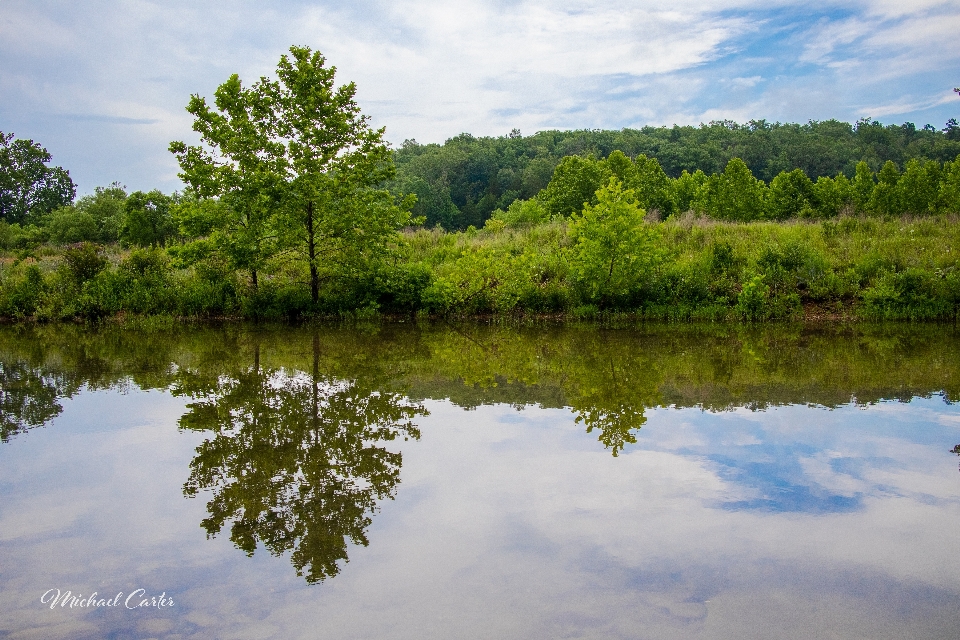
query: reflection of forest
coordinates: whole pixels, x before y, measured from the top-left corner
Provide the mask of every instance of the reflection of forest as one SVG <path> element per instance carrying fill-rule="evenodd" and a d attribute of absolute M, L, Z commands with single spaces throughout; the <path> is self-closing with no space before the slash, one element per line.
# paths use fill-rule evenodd
<path fill-rule="evenodd" d="M 795 403 L 834 406 L 943 393 L 947 401 L 960 396 L 960 335 L 952 325 L 741 326 L 723 325 L 646 325 L 636 329 L 612 330 L 593 326 L 505 328 L 475 325 L 424 325 L 395 324 L 376 327 L 269 328 L 238 325 L 145 332 L 63 326 L 0 329 L 4 419 L 4 433 L 13 433 L 43 422 L 58 396 L 71 395 L 82 386 L 97 388 L 131 385 L 143 388 L 175 388 L 193 394 L 186 372 L 200 380 L 235 378 L 255 364 L 270 375 L 320 377 L 325 381 L 350 380 L 369 392 L 389 392 L 417 399 L 444 398 L 466 408 L 489 403 L 571 408 L 588 430 L 595 431 L 613 450 L 630 441 L 629 432 L 642 425 L 646 408 L 670 406 L 723 410 L 740 406 L 755 408 Z M 205 396 L 212 387 L 208 384 L 195 390 Z"/>
<path fill-rule="evenodd" d="M 366 530 L 379 501 L 393 496 L 400 479 L 401 455 L 385 446 L 397 438 L 419 438 L 414 419 L 424 413 L 421 399 L 447 399 L 465 408 L 490 403 L 571 408 L 579 422 L 615 455 L 634 441 L 648 408 L 671 406 L 722 410 L 742 406 L 754 409 L 796 403 L 830 406 L 942 394 L 949 402 L 960 396 L 960 340 L 954 327 L 945 325 L 845 326 L 644 326 L 626 331 L 591 326 L 504 328 L 472 325 L 393 325 L 377 327 L 268 328 L 242 325 L 211 326 L 156 332 L 64 326 L 0 327 L 0 403 L 4 441 L 60 414 L 59 400 L 85 388 L 162 388 L 191 399 L 179 427 L 207 434 L 190 467 L 183 493 L 191 497 L 209 491 L 208 516 L 201 524 L 211 536 L 229 526 L 231 541 L 250 554 L 261 544 L 274 555 L 290 552 L 295 569 L 313 583 L 337 573 L 351 543 L 366 544 Z"/>

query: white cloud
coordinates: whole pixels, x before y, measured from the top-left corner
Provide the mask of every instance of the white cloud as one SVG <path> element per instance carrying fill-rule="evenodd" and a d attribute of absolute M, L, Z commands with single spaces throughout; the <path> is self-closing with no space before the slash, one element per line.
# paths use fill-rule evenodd
<path fill-rule="evenodd" d="M 20 0 L 5 2 L 0 13 L 0 117 L 6 130 L 41 140 L 81 183 L 81 192 L 117 178 L 134 188 L 175 187 L 176 164 L 165 148 L 171 139 L 190 138 L 190 117 L 182 110 L 192 92 L 208 95 L 234 71 L 249 80 L 272 72 L 281 53 L 294 42 L 322 50 L 343 81 L 356 80 L 361 106 L 395 143 L 409 137 L 438 142 L 465 130 L 480 135 L 503 134 L 516 126 L 527 134 L 543 128 L 613 128 L 651 124 L 696 123 L 716 118 L 769 119 L 852 118 L 874 108 L 869 116 L 910 114 L 897 109 L 948 112 L 951 107 L 938 101 L 959 58 L 960 7 L 954 2 L 846 2 L 818 7 L 824 17 L 809 24 L 810 7 L 794 0 L 777 2 L 684 0 L 671 4 L 602 0 L 440 2 L 432 0 L 362 1 L 356 3 L 284 2 L 268 6 L 245 0 L 203 6 L 195 3 L 103 0 L 78 5 Z"/>

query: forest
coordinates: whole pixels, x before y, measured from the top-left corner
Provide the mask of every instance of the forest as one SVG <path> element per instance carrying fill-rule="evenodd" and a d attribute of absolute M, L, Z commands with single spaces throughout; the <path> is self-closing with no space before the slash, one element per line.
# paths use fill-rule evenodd
<path fill-rule="evenodd" d="M 730 161 L 739 158 L 756 178 L 769 185 L 779 176 L 798 169 L 815 184 L 820 178 L 855 178 L 860 161 L 875 175 L 890 161 L 900 171 L 912 160 L 948 162 L 960 155 L 960 125 L 951 118 L 941 130 L 929 125 L 918 129 L 914 124 L 886 125 L 866 118 L 853 124 L 833 120 L 803 124 L 786 124 L 754 121 L 744 124 L 725 121 L 694 126 L 652 127 L 614 131 L 545 131 L 524 137 L 516 130 L 504 137 L 474 137 L 464 133 L 439 145 L 405 141 L 394 153 L 398 173 L 393 189 L 418 195 L 414 213 L 425 217 L 428 228 L 439 224 L 447 230 L 465 230 L 470 224 L 480 228 L 497 208 L 506 210 L 513 201 L 533 199 L 549 184 L 559 163 L 566 157 L 606 159 L 617 150 L 632 159 L 642 156 L 657 162 L 648 169 L 660 190 L 686 173 L 697 178 L 723 173 Z M 690 196 L 668 194 L 670 210 L 685 209 L 691 205 Z"/>
<path fill-rule="evenodd" d="M 605 131 L 542 131 L 529 136 L 474 137 L 464 133 L 439 145 L 406 141 L 394 150 L 359 110 L 353 83 L 336 86 L 335 71 L 318 52 L 293 46 L 278 64 L 276 77 L 245 86 L 235 74 L 217 89 L 212 103 L 195 94 L 187 105 L 202 144 L 171 143 L 186 188 L 180 193 L 129 191 L 117 182 L 78 198 L 70 176 L 38 142 L 0 133 L 0 317 L 15 320 L 81 320 L 148 315 L 188 318 L 290 318 L 396 315 L 602 318 L 620 315 L 673 320 L 763 320 L 780 318 L 955 319 L 960 311 L 960 127 L 953 118 L 942 127 L 830 121 L 787 124 L 759 121 Z"/>

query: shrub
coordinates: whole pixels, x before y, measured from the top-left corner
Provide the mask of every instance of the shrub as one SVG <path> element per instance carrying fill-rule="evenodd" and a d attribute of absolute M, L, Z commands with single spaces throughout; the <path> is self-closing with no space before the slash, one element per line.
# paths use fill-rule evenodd
<path fill-rule="evenodd" d="M 762 320 L 770 316 L 770 310 L 767 305 L 770 294 L 770 287 L 765 284 L 763 275 L 755 275 L 749 281 L 744 283 L 738 296 L 735 310 L 741 317 L 751 320 Z"/>
<path fill-rule="evenodd" d="M 75 283 L 79 285 L 93 278 L 108 266 L 108 260 L 102 255 L 100 247 L 92 243 L 85 242 L 71 246 L 64 251 L 63 258 L 69 272 Z"/>
<path fill-rule="evenodd" d="M 50 213 L 45 220 L 51 242 L 62 244 L 68 244 L 99 240 L 99 232 L 96 221 L 90 213 L 79 210 L 73 206 L 61 208 Z"/>
<path fill-rule="evenodd" d="M 37 264 L 30 264 L 5 278 L 1 287 L 2 297 L 0 301 L 0 314 L 7 317 L 21 317 L 35 314 L 47 287 L 42 273 Z"/>

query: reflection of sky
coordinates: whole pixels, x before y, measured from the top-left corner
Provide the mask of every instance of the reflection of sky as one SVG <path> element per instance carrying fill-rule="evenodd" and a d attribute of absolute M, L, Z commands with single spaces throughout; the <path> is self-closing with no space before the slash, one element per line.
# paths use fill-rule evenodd
<path fill-rule="evenodd" d="M 826 513 L 851 511 L 863 508 L 865 496 L 896 494 L 896 488 L 870 482 L 874 470 L 904 470 L 910 463 L 903 459 L 907 451 L 927 453 L 931 465 L 942 464 L 945 459 L 938 450 L 957 436 L 957 424 L 943 418 L 958 417 L 960 413 L 937 397 L 933 399 L 916 399 L 908 404 L 890 402 L 871 407 L 869 411 L 852 406 L 832 410 L 785 407 L 753 413 L 745 409 L 719 414 L 701 413 L 696 419 L 698 430 L 704 439 L 696 444 L 685 444 L 675 449 L 676 453 L 702 457 L 713 463 L 716 473 L 726 481 L 751 489 L 749 498 L 720 503 L 726 509 L 754 509 L 776 512 Z M 649 429 L 644 431 L 640 446 L 663 450 Z"/>
<path fill-rule="evenodd" d="M 400 443 L 405 461 L 396 500 L 384 502 L 369 531 L 370 546 L 353 549 L 341 575 L 319 586 L 308 587 L 287 562 L 261 552 L 249 560 L 224 537 L 206 540 L 200 527 L 206 496 L 189 501 L 180 494 L 198 436 L 174 428 L 183 404 L 163 393 L 81 393 L 54 423 L 0 447 L 0 599 L 0 636 L 84 638 L 106 635 L 248 638 L 489 638 L 950 637 L 960 625 L 960 491 L 957 457 L 947 451 L 960 440 L 960 410 L 937 399 L 825 410 L 801 407 L 707 413 L 692 409 L 653 410 L 636 443 L 615 459 L 567 411 L 484 406 L 468 412 L 444 402 L 430 402 L 419 442 Z M 178 605 L 169 611 L 49 611 L 38 604 L 39 594 L 54 585 L 81 591 L 144 588 L 173 594 Z"/>

